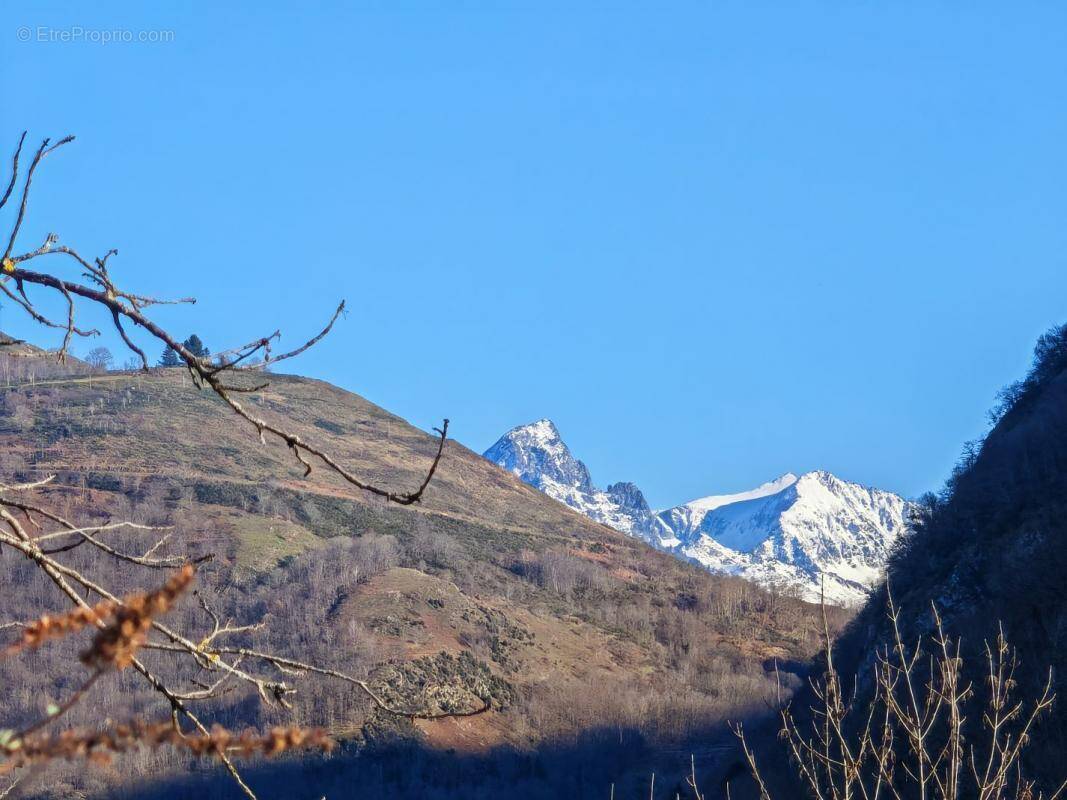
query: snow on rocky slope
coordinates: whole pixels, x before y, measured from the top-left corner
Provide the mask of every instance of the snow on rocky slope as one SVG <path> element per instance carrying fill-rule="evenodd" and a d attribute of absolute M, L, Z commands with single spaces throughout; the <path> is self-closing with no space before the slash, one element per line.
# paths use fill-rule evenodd
<path fill-rule="evenodd" d="M 827 601 L 848 605 L 859 603 L 881 576 L 893 544 L 905 532 L 906 504 L 898 495 L 842 480 L 827 472 L 817 470 L 798 477 L 790 473 L 743 495 L 708 497 L 660 513 L 659 518 L 674 530 L 679 542 L 675 550 L 713 570 L 740 575 L 763 585 L 796 586 L 807 600 L 818 600 L 824 588 Z"/>
<path fill-rule="evenodd" d="M 484 453 L 484 457 L 516 475 L 525 482 L 592 519 L 626 533 L 658 543 L 656 532 L 662 529 L 662 524 L 652 512 L 640 490 L 633 483 L 616 483 L 603 490 L 596 488 L 584 463 L 574 457 L 561 438 L 555 425 L 547 418 L 512 429 Z"/>
<path fill-rule="evenodd" d="M 512 429 L 485 452 L 485 457 L 556 499 L 595 520 L 699 563 L 712 571 L 738 575 L 764 585 L 796 591 L 808 600 L 818 600 L 825 590 L 826 601 L 844 605 L 860 603 L 880 577 L 891 548 L 905 530 L 906 503 L 896 494 L 844 481 L 822 470 L 798 476 L 789 473 L 747 492 L 706 497 L 654 514 L 634 483 L 617 483 L 602 491 L 594 486 L 586 466 L 572 455 L 552 421 L 545 419 Z"/>

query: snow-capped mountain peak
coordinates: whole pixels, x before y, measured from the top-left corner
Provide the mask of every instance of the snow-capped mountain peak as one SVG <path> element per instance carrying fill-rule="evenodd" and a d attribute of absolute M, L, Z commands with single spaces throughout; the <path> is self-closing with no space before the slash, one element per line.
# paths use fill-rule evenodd
<path fill-rule="evenodd" d="M 748 491 L 708 496 L 653 514 L 640 490 L 632 483 L 614 483 L 604 491 L 594 486 L 587 467 L 571 453 L 552 421 L 544 419 L 512 429 L 484 453 L 485 457 L 586 516 L 700 564 L 713 571 L 739 575 L 765 585 L 795 590 L 808 600 L 818 600 L 823 593 L 829 602 L 848 604 L 860 602 L 879 578 L 893 543 L 905 532 L 906 504 L 898 495 L 845 481 L 828 472 L 788 473 Z"/>
<path fill-rule="evenodd" d="M 659 517 L 678 537 L 677 551 L 715 571 L 730 572 L 764 584 L 798 588 L 807 599 L 817 600 L 824 590 L 828 601 L 847 604 L 859 602 L 879 579 L 893 544 L 905 532 L 906 503 L 895 494 L 845 481 L 826 471 L 816 471 L 797 476 L 789 475 L 723 502 L 722 497 L 701 499 L 660 513 Z"/>
<path fill-rule="evenodd" d="M 797 482 L 798 477 L 790 471 L 780 477 L 759 486 L 754 489 L 737 493 L 724 495 L 714 495 L 698 499 L 686 504 L 688 507 L 706 512 L 713 510 L 721 506 L 750 499 L 755 499 L 777 493 L 783 489 Z"/>
<path fill-rule="evenodd" d="M 544 489 L 544 482 L 548 481 L 591 491 L 592 485 L 588 470 L 582 462 L 574 457 L 562 439 L 554 423 L 548 418 L 513 428 L 484 453 L 484 457 L 503 467 L 531 485 Z"/>
<path fill-rule="evenodd" d="M 633 482 L 618 482 L 607 487 L 606 492 L 610 497 L 618 503 L 620 507 L 629 509 L 635 512 L 650 514 L 651 510 L 643 494 Z"/>
<path fill-rule="evenodd" d="M 753 500 L 777 494 L 797 482 L 798 477 L 790 472 L 750 490 L 731 494 L 706 496 L 660 513 L 660 518 L 677 534 L 697 530 L 707 514 L 721 507 L 744 501 Z"/>
<path fill-rule="evenodd" d="M 566 451 L 567 449 L 553 421 L 546 417 L 529 424 L 517 427 L 511 432 L 523 436 L 545 448 L 557 451 Z"/>
<path fill-rule="evenodd" d="M 650 509 L 641 491 L 633 483 L 615 483 L 605 491 L 595 487 L 584 463 L 574 457 L 551 420 L 542 419 L 535 422 L 513 428 L 484 453 L 484 457 L 516 475 L 522 480 L 589 517 L 623 532 L 643 537 L 658 545 L 657 531 L 662 527 Z"/>

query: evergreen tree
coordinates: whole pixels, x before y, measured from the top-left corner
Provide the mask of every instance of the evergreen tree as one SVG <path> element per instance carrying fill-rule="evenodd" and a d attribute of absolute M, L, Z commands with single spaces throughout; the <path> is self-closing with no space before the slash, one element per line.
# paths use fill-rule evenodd
<path fill-rule="evenodd" d="M 182 343 L 184 347 L 197 357 L 205 357 L 210 355 L 210 351 L 203 343 L 199 336 L 194 333 Z"/>
<path fill-rule="evenodd" d="M 169 347 L 167 347 L 163 352 L 163 353 L 158 365 L 165 367 L 170 367 L 179 366 L 181 362 L 176 351 Z"/>

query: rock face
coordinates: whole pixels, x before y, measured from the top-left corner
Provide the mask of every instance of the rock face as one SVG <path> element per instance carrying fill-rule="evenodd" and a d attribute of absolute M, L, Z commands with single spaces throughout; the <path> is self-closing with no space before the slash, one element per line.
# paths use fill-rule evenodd
<path fill-rule="evenodd" d="M 514 428 L 502 437 L 483 454 L 485 458 L 513 473 L 525 482 L 592 519 L 629 534 L 637 536 L 658 545 L 663 525 L 652 512 L 639 488 L 631 483 L 615 483 L 606 490 L 596 488 L 585 465 L 573 455 L 562 439 L 556 426 L 547 418 Z"/>
<path fill-rule="evenodd" d="M 551 420 L 543 419 L 536 422 L 512 429 L 484 453 L 484 457 L 516 475 L 529 484 L 539 488 L 551 483 L 559 484 L 583 491 L 592 490 L 591 479 L 588 470 L 583 463 L 575 458 L 561 438 L 557 428 Z"/>
<path fill-rule="evenodd" d="M 824 595 L 828 602 L 846 605 L 862 602 L 880 578 L 891 548 L 905 530 L 906 503 L 896 494 L 851 483 L 822 470 L 798 476 L 789 473 L 745 493 L 709 496 L 654 514 L 640 490 L 633 483 L 615 483 L 603 491 L 594 486 L 586 466 L 574 457 L 552 422 L 545 419 L 510 430 L 485 453 L 485 457 L 586 516 L 702 565 L 712 571 L 738 575 L 765 585 L 793 591 L 812 601 Z"/>

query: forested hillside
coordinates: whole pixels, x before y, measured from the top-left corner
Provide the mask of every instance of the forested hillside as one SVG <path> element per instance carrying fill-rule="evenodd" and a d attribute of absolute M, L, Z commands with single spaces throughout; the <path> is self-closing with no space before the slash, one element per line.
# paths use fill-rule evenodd
<path fill-rule="evenodd" d="M 1024 379 L 1004 389 L 990 418 L 996 423 L 984 441 L 970 444 L 942 494 L 924 497 L 916 532 L 890 562 L 888 586 L 877 592 L 838 644 L 839 666 L 845 674 L 860 673 L 861 688 L 869 693 L 875 653 L 895 645 L 886 614 L 889 590 L 899 610 L 903 637 L 908 643 L 923 635 L 929 644 L 935 632 L 931 604 L 938 609 L 950 636 L 961 638 L 965 675 L 976 691 L 966 709 L 978 721 L 990 691 L 986 644 L 994 647 L 1000 630 L 1018 653 L 1020 664 L 1014 675 L 1019 696 L 1031 703 L 1040 696 L 1052 670 L 1052 690 L 1059 698 L 1035 732 L 1026 759 L 1026 768 L 1048 795 L 1065 778 L 1062 755 L 1067 751 L 1067 594 L 1063 591 L 1067 566 L 1067 328 L 1052 329 L 1037 342 L 1032 369 Z"/>
<path fill-rule="evenodd" d="M 416 722 L 382 713 L 349 684 L 323 676 L 303 679 L 291 710 L 267 705 L 237 684 L 197 705 L 205 718 L 233 729 L 284 722 L 325 726 L 344 743 L 338 755 L 270 768 L 280 773 L 270 780 L 253 767 L 249 780 L 268 797 L 291 776 L 318 798 L 339 781 L 361 781 L 360 797 L 434 797 L 521 796 L 600 794 L 613 782 L 636 789 L 657 769 L 661 788 L 680 779 L 692 752 L 707 770 L 735 757 L 722 723 L 766 710 L 780 689 L 797 687 L 802 663 L 818 649 L 819 625 L 816 608 L 728 577 L 714 576 L 578 515 L 451 440 L 421 505 L 401 507 L 347 487 L 325 470 L 305 477 L 282 444 L 261 444 L 212 393 L 193 388 L 185 370 L 64 377 L 5 387 L 0 402 L 0 466 L 7 481 L 58 476 L 38 500 L 65 517 L 96 525 L 121 520 L 174 528 L 158 555 L 214 556 L 198 574 L 199 596 L 231 626 L 264 625 L 235 635 L 232 642 L 327 666 L 364 680 L 393 706 L 428 711 L 482 714 Z M 323 442 L 369 479 L 392 486 L 416 486 L 435 450 L 435 439 L 355 395 L 316 381 L 270 374 L 269 387 L 245 400 L 267 419 L 285 417 L 296 432 Z M 183 756 L 160 752 L 125 756 L 110 769 L 58 768 L 28 779 L 21 790 L 34 797 L 157 796 L 143 784 L 195 767 Z M 53 684 L 82 644 L 75 636 L 16 660 L 0 661 L 0 699 L 14 724 L 32 718 L 74 686 L 75 677 Z M 33 618 L 42 607 L 62 612 L 69 603 L 25 560 L 6 550 L 4 622 Z M 94 686 L 90 703 L 70 712 L 71 725 L 102 715 L 117 721 L 159 711 L 144 685 L 121 673 Z M 156 585 L 159 572 L 102 561 L 87 549 L 70 554 L 88 572 L 127 589 Z M 186 629 L 210 633 L 211 617 L 189 597 L 173 612 Z M 206 785 L 191 777 L 197 797 L 240 796 L 228 778 L 211 770 Z M 156 532 L 108 530 L 108 542 L 119 551 L 143 549 Z M 183 672 L 192 686 L 212 684 L 219 676 Z M 158 796 L 186 796 L 183 789 L 164 782 Z M 166 667 L 167 652 L 145 652 L 150 663 Z"/>

